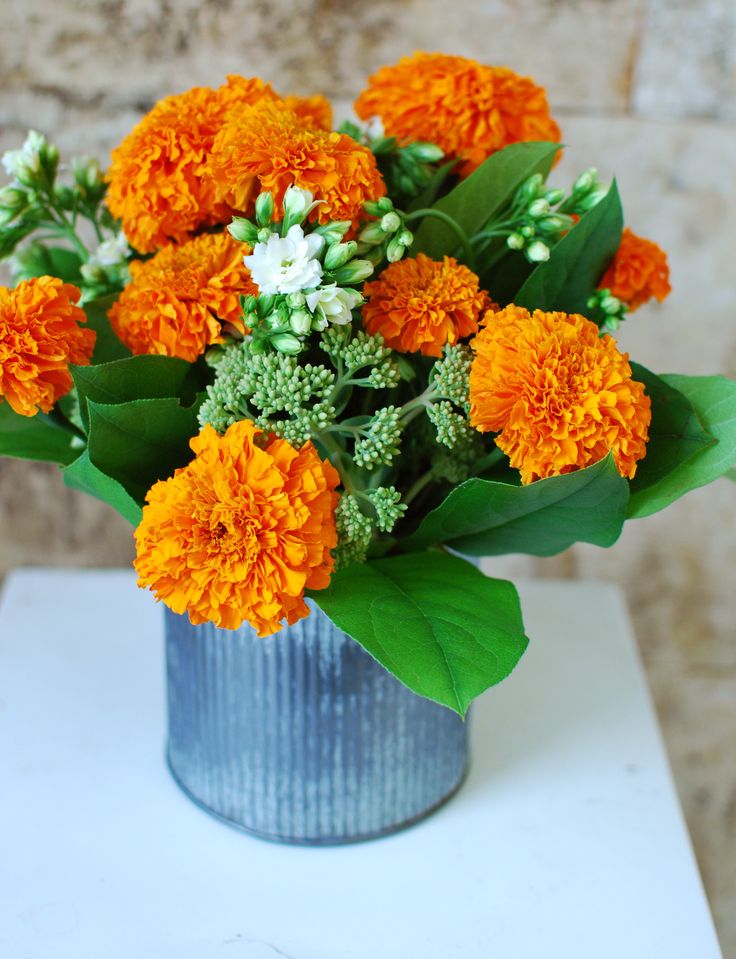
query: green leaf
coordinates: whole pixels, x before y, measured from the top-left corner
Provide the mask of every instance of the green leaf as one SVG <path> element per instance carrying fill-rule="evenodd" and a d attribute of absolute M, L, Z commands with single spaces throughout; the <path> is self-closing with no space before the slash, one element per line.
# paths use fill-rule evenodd
<path fill-rule="evenodd" d="M 125 403 L 106 405 L 87 400 L 90 423 L 88 445 L 91 462 L 100 470 L 115 480 L 138 502 L 142 502 L 148 490 L 157 480 L 170 477 L 176 469 L 189 463 L 193 456 L 189 444 L 189 439 L 198 433 L 197 405 L 183 408 L 175 398 L 141 399 Z"/>
<path fill-rule="evenodd" d="M 716 442 L 714 438 L 704 430 L 690 401 L 682 394 L 643 366 L 632 362 L 631 366 L 634 379 L 643 383 L 652 403 L 652 417 L 646 456 L 639 462 L 636 474 L 630 485 L 631 493 L 629 512 L 634 508 L 641 497 L 641 492 L 653 486 L 697 453 Z"/>
<path fill-rule="evenodd" d="M 97 338 L 92 363 L 99 364 L 130 357 L 131 353 L 128 349 L 119 339 L 113 331 L 107 316 L 108 311 L 115 301 L 118 294 L 111 295 L 84 303 L 83 308 L 87 317 L 88 326 L 97 333 Z"/>
<path fill-rule="evenodd" d="M 173 397 L 183 398 L 186 405 L 194 400 L 196 389 L 189 382 L 192 366 L 185 361 L 171 357 L 151 355 L 140 355 L 92 366 L 71 366 L 72 375 L 78 392 L 82 417 L 86 425 L 88 421 L 87 400 L 105 404 L 118 404 L 135 400 Z"/>
<path fill-rule="evenodd" d="M 549 260 L 539 264 L 517 293 L 514 303 L 530 310 L 562 311 L 586 315 L 587 301 L 596 288 L 603 273 L 619 247 L 623 226 L 623 213 L 615 180 L 606 197 L 582 217 L 569 233 L 552 250 Z"/>
<path fill-rule="evenodd" d="M 691 376 L 668 374 L 660 377 L 665 383 L 682 394 L 693 407 L 701 425 L 717 442 L 703 449 L 681 462 L 655 483 L 634 493 L 630 502 L 629 517 L 644 517 L 662 509 L 691 490 L 703 486 L 728 473 L 736 460 L 736 382 L 721 376 Z"/>
<path fill-rule="evenodd" d="M 510 674 L 528 645 L 517 592 L 510 582 L 488 578 L 468 562 L 441 552 L 427 552 L 410 554 L 353 565 L 334 574 L 329 587 L 310 595 L 336 626 L 353 638 L 393 675 L 414 692 L 464 715 L 472 699 Z"/>
<path fill-rule="evenodd" d="M 561 552 L 576 542 L 585 542 L 604 547 L 610 546 L 618 539 L 625 519 L 629 485 L 618 472 L 610 454 L 605 459 L 582 470 L 538 481 L 525 486 L 515 486 L 497 481 L 471 478 L 453 489 L 443 502 L 425 517 L 416 531 L 401 543 L 406 549 L 418 549 L 442 542 L 459 552 L 471 555 L 496 555 L 515 553 L 548 556 Z"/>
<path fill-rule="evenodd" d="M 535 173 L 540 172 L 546 176 L 560 147 L 559 144 L 543 142 L 525 142 L 511 145 L 495 153 L 482 163 L 477 169 L 434 205 L 434 209 L 440 210 L 455 219 L 470 237 L 483 229 L 510 204 L 516 191 L 522 182 Z M 411 250 L 412 255 L 421 252 L 438 260 L 457 247 L 457 237 L 449 226 L 438 219 L 426 216 L 417 232 Z"/>
<path fill-rule="evenodd" d="M 87 449 L 74 462 L 63 470 L 64 482 L 69 486 L 103 501 L 109 504 L 134 526 L 139 524 L 142 514 L 141 506 L 128 494 L 121 484 L 97 468 L 91 460 Z"/>
<path fill-rule="evenodd" d="M 16 253 L 13 272 L 16 281 L 20 281 L 47 275 L 61 278 L 65 282 L 72 283 L 78 285 L 82 283 L 80 268 L 82 261 L 80 257 L 75 251 L 62 247 L 53 247 L 37 242 L 33 242 Z"/>
<path fill-rule="evenodd" d="M 57 423 L 49 416 L 39 413 L 31 417 L 23 416 L 14 412 L 7 401 L 0 400 L 0 456 L 4 456 L 65 464 L 71 463 L 79 454 L 81 442 L 70 432 Z"/>

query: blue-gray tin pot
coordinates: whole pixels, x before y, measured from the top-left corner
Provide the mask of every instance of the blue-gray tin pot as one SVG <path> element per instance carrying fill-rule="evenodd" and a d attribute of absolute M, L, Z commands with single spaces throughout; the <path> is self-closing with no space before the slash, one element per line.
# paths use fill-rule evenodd
<path fill-rule="evenodd" d="M 318 845 L 352 842 L 381 836 L 413 824 L 443 804 L 461 786 L 468 764 L 468 727 L 454 712 L 411 693 L 314 606 L 310 616 L 270 637 L 260 640 L 250 626 L 227 632 L 211 625 L 191 626 L 188 617 L 165 611 L 169 724 L 168 762 L 175 779 L 188 796 L 207 811 L 237 827 L 272 841 Z"/>

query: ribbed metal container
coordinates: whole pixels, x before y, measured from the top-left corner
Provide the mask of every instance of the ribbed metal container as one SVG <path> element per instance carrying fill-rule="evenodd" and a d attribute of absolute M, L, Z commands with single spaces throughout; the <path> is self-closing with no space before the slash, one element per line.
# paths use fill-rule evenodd
<path fill-rule="evenodd" d="M 166 611 L 169 723 L 168 762 L 175 778 L 189 797 L 208 811 L 242 829 L 274 841 L 317 845 L 351 842 L 380 836 L 412 824 L 439 806 L 455 792 L 464 778 L 468 760 L 468 725 L 449 710 L 411 693 L 315 607 L 310 616 L 272 636 L 261 640 L 249 626 L 230 632 L 210 625 L 192 626 L 188 618 Z"/>

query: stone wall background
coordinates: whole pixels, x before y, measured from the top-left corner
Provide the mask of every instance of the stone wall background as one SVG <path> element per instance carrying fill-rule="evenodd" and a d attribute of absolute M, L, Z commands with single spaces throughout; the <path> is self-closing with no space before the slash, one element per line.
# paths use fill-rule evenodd
<path fill-rule="evenodd" d="M 664 245 L 671 257 L 674 291 L 664 308 L 644 308 L 623 329 L 620 341 L 637 359 L 656 370 L 736 375 L 736 295 L 731 224 L 736 221 L 736 9 L 733 0 L 459 0 L 377 0 L 361 6 L 328 0 L 3 0 L 3 29 L 0 39 L 0 151 L 18 145 L 30 125 L 46 133 L 67 153 L 95 153 L 102 158 L 159 96 L 198 84 L 217 85 L 227 72 L 261 75 L 282 92 L 321 92 L 347 104 L 373 69 L 415 49 L 439 49 L 509 66 L 544 83 L 570 147 L 554 178 L 565 181 L 590 164 L 619 177 L 629 225 Z M 550 561 L 514 557 L 492 564 L 502 574 L 604 578 L 621 584 L 626 591 L 684 806 L 726 955 L 736 955 L 736 916 L 730 907 L 736 895 L 736 647 L 734 637 L 733 561 L 736 541 L 736 487 L 725 481 L 691 494 L 663 514 L 630 524 L 614 551 L 578 547 Z M 130 528 L 107 508 L 64 488 L 54 469 L 0 459 L 0 572 L 22 564 L 127 565 L 132 555 Z"/>

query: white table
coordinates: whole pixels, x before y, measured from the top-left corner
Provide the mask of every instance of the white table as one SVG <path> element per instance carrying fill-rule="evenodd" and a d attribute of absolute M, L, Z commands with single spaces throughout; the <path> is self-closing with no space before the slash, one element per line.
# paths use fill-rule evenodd
<path fill-rule="evenodd" d="M 165 710 L 160 613 L 148 595 L 136 590 L 131 572 L 24 571 L 10 575 L 0 610 L 0 956 L 5 959 L 420 959 L 714 959 L 720 954 L 621 596 L 609 585 L 548 582 L 523 583 L 521 590 L 531 645 L 514 676 L 479 700 L 473 725 L 474 755 L 471 777 L 455 799 L 425 823 L 387 839 L 354 846 L 316 849 L 271 845 L 238 833 L 204 814 L 179 792 L 164 766 Z"/>

